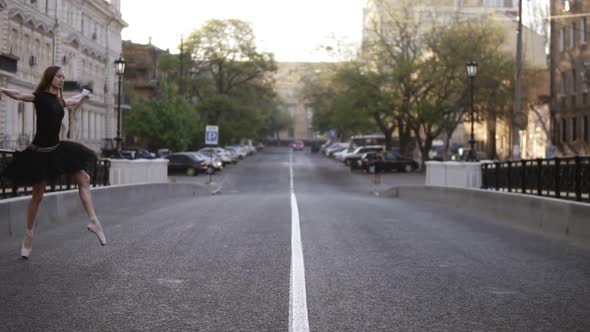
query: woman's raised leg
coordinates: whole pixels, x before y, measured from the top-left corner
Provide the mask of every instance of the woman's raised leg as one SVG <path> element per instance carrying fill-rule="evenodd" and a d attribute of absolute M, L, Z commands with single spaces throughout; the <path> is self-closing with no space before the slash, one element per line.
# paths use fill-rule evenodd
<path fill-rule="evenodd" d="M 106 240 L 103 229 L 96 215 L 92 201 L 91 197 L 90 188 L 90 177 L 83 169 L 73 174 L 73 178 L 78 186 L 80 199 L 87 214 L 90 220 L 88 227 L 89 230 L 96 234 L 101 244 L 102 245 L 106 245 Z"/>

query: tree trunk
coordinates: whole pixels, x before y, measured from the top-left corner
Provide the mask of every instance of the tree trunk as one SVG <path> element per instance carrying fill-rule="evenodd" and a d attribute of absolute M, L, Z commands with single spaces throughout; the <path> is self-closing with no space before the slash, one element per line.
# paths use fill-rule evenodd
<path fill-rule="evenodd" d="M 497 158 L 496 135 L 497 123 L 495 112 L 486 112 L 487 115 L 486 119 L 487 135 L 488 139 L 487 146 L 487 153 L 489 158 L 493 160 Z"/>
<path fill-rule="evenodd" d="M 398 122 L 398 127 L 400 146 L 400 155 L 405 156 L 409 155 L 409 147 L 411 132 L 411 128 L 404 123 L 403 120 L 399 119 Z"/>

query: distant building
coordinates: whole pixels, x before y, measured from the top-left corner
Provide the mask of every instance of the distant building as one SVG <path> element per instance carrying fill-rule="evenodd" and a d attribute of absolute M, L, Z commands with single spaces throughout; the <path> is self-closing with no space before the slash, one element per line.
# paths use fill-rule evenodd
<path fill-rule="evenodd" d="M 279 133 L 280 140 L 312 140 L 318 138 L 319 133 L 313 128 L 312 121 L 314 111 L 304 97 L 302 91 L 304 80 L 311 78 L 322 71 L 329 63 L 293 62 L 279 62 L 277 71 L 275 75 L 276 89 L 278 95 L 283 102 L 289 114 L 293 120 L 293 126 Z"/>
<path fill-rule="evenodd" d="M 588 28 L 588 23 L 590 15 L 590 0 L 583 0 L 569 1 L 570 7 L 567 13 L 564 0 L 552 0 L 550 9 L 551 17 L 551 41 L 550 45 L 551 79 L 551 97 L 550 110 L 553 141 L 557 148 L 558 154 L 563 156 L 584 155 L 590 155 L 590 136 L 589 131 L 590 103 L 589 91 L 590 77 L 590 54 Z"/>
<path fill-rule="evenodd" d="M 160 55 L 169 52 L 158 48 L 150 43 L 146 45 L 134 43 L 130 41 L 123 41 L 123 53 L 126 63 L 126 67 L 124 77 L 126 85 L 132 88 L 135 95 L 145 98 L 150 98 L 156 96 L 159 78 L 158 75 L 158 67 Z"/>
<path fill-rule="evenodd" d="M 90 88 L 94 94 L 80 108 L 67 108 L 61 138 L 79 141 L 99 152 L 105 139 L 112 138 L 116 136 L 116 119 L 115 96 L 117 91 L 114 61 L 121 55 L 121 30 L 127 25 L 121 17 L 119 0 L 37 0 L 33 1 L 11 0 L 0 0 L 0 86 L 25 92 L 33 92 L 45 68 L 51 65 L 58 65 L 64 68 L 66 78 L 64 93 L 66 98 L 76 94 L 83 88 Z M 20 102 L 4 97 L 0 103 L 0 148 L 19 149 L 26 147 L 32 139 L 35 129 L 35 114 L 33 104 Z"/>

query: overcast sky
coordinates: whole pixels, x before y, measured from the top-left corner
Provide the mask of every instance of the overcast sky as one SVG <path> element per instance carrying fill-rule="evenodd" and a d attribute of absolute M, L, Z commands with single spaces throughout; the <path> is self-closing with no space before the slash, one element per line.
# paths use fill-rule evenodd
<path fill-rule="evenodd" d="M 366 0 L 168 0 L 164 1 L 148 0 L 121 0 L 121 9 L 123 18 L 129 25 L 122 33 L 123 39 L 146 44 L 151 36 L 153 45 L 163 49 L 168 49 L 173 53 L 177 53 L 181 35 L 187 36 L 194 30 L 199 28 L 207 19 L 218 18 L 237 18 L 251 23 L 258 41 L 259 50 L 274 52 L 277 61 L 327 61 L 331 59 L 328 53 L 320 50 L 320 45 L 334 46 L 333 36 L 350 44 L 359 44 L 362 32 L 362 14 Z"/>
<path fill-rule="evenodd" d="M 171 53 L 178 53 L 181 35 L 187 36 L 194 30 L 199 28 L 206 20 L 216 18 L 237 18 L 251 23 L 254 29 L 259 50 L 273 52 L 277 61 L 328 61 L 341 60 L 333 57 L 335 52 L 329 53 L 321 49 L 322 45 L 335 47 L 335 40 L 341 40 L 348 46 L 359 46 L 362 33 L 362 15 L 366 0 L 165 0 L 121 0 L 121 9 L 123 18 L 129 25 L 122 33 L 123 39 L 145 44 L 152 38 L 152 44 L 163 49 L 169 49 Z M 525 24 L 530 18 L 532 7 L 546 5 L 549 0 L 525 0 Z"/>

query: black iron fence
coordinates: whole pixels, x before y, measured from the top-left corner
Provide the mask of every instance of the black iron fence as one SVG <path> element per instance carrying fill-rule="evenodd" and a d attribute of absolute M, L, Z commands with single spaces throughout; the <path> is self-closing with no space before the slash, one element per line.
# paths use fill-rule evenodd
<path fill-rule="evenodd" d="M 578 157 L 511 161 L 499 162 L 482 164 L 482 188 L 487 189 L 528 194 L 586 202 L 590 202 L 590 157 Z"/>
<path fill-rule="evenodd" d="M 109 173 L 110 167 L 110 161 L 106 159 L 98 159 L 94 169 L 88 171 L 91 178 L 91 186 L 93 187 L 110 185 Z M 4 177 L 0 176 L 0 199 L 26 195 L 30 195 L 32 191 L 32 187 L 26 186 L 18 186 Z M 73 182 L 71 176 L 64 175 L 47 184 L 46 191 L 52 192 L 68 190 L 78 188 Z M 5 168 L 11 161 L 14 154 L 14 150 L 0 150 L 0 174 L 2 174 Z"/>

